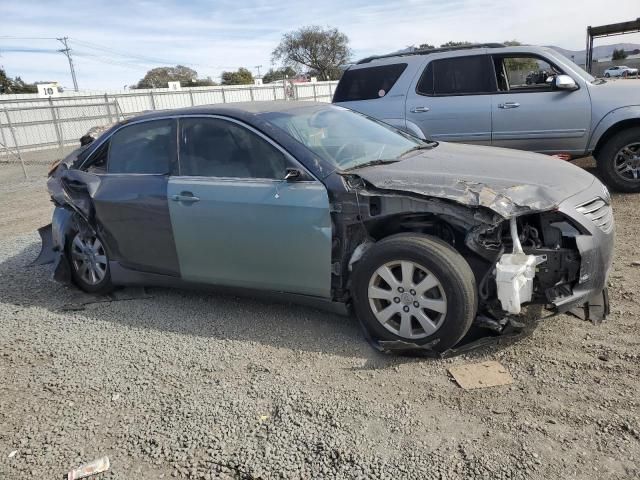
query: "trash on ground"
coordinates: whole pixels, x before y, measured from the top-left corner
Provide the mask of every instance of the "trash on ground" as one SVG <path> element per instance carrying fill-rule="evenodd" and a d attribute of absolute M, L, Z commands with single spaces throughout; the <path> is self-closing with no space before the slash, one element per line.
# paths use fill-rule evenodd
<path fill-rule="evenodd" d="M 494 361 L 488 361 L 479 363 L 459 365 L 452 366 L 448 370 L 460 387 L 464 389 L 474 389 L 505 385 L 513 383 L 513 379 L 505 367 L 498 362 Z"/>
<path fill-rule="evenodd" d="M 14 450 L 10 452 L 8 456 L 9 458 L 13 458 L 17 453 L 17 450 Z"/>
<path fill-rule="evenodd" d="M 105 456 L 83 465 L 79 467 L 68 472 L 66 479 L 69 480 L 75 480 L 84 478 L 100 473 L 104 472 L 108 470 L 110 465 L 108 456 Z"/>

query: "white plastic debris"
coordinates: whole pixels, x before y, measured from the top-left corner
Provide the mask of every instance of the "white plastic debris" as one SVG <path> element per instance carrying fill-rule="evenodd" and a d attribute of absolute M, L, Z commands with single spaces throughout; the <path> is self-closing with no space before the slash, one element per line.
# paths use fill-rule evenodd
<path fill-rule="evenodd" d="M 14 451 L 11 451 L 8 455 L 9 458 L 13 458 L 18 452 L 17 450 L 12 450 Z"/>
<path fill-rule="evenodd" d="M 510 223 L 510 227 L 513 244 L 513 254 L 503 254 L 496 266 L 496 272 L 497 294 L 503 309 L 510 314 L 517 314 L 521 313 L 521 304 L 528 302 L 532 299 L 533 282 L 537 265 L 546 261 L 546 258 L 533 255 L 528 255 L 523 252 L 518 235 L 516 219 L 511 217 Z"/>
<path fill-rule="evenodd" d="M 91 462 L 83 465 L 79 467 L 68 472 L 67 476 L 67 480 L 75 480 L 85 478 L 108 470 L 110 466 L 109 458 L 105 456 Z"/>

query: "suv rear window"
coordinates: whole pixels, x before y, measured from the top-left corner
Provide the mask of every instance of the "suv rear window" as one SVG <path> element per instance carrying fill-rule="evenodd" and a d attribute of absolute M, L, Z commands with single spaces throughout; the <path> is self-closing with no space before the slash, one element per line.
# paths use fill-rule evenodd
<path fill-rule="evenodd" d="M 419 81 L 416 89 L 417 93 L 425 95 L 457 95 L 487 93 L 494 92 L 496 88 L 493 79 L 494 75 L 488 55 L 456 57 L 431 61 L 428 65 Z"/>
<path fill-rule="evenodd" d="M 348 70 L 343 75 L 336 89 L 333 100 L 335 102 L 366 100 L 380 98 L 387 94 L 407 67 L 406 63 L 395 64 Z"/>

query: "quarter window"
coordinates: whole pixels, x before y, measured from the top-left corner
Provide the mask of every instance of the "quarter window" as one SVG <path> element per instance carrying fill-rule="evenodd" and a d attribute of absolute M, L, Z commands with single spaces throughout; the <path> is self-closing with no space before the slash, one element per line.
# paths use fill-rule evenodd
<path fill-rule="evenodd" d="M 425 95 L 460 95 L 490 93 L 495 91 L 490 61 L 486 55 L 475 56 L 456 57 L 431 61 L 427 66 L 417 86 L 417 93 Z"/>
<path fill-rule="evenodd" d="M 335 92 L 333 101 L 338 102 L 353 101 L 375 99 L 383 97 L 389 92 L 406 68 L 407 63 L 405 63 L 346 70 L 344 73 Z"/>
<path fill-rule="evenodd" d="M 154 120 L 128 126 L 118 131 L 111 137 L 108 158 L 108 173 L 162 174 L 169 174 L 176 155 L 175 150 L 175 133 L 173 120 Z"/>
<path fill-rule="evenodd" d="M 267 141 L 248 129 L 229 121 L 213 118 L 187 118 L 181 120 L 180 157 L 180 174 L 184 176 L 201 176 L 212 177 L 284 179 L 288 163 L 285 155 Z"/>

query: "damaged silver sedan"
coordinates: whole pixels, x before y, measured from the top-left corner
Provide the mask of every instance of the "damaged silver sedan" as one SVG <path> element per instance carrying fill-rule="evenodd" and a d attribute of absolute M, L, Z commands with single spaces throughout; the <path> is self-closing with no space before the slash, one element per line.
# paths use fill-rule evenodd
<path fill-rule="evenodd" d="M 206 285 L 253 293 L 266 293 L 355 312 L 370 338 L 382 345 L 402 345 L 442 352 L 457 344 L 478 318 L 500 329 L 527 304 L 543 304 L 555 312 L 578 311 L 584 318 L 603 319 L 608 311 L 606 284 L 612 261 L 614 226 L 608 190 L 595 177 L 576 166 L 542 155 L 504 149 L 424 141 L 339 106 L 303 102 L 257 103 L 156 112 L 120 122 L 52 168 L 48 185 L 55 207 L 51 228 L 41 232 L 55 262 L 55 278 L 101 294 L 121 285 L 187 286 Z"/>

